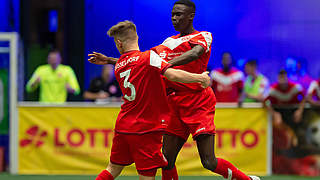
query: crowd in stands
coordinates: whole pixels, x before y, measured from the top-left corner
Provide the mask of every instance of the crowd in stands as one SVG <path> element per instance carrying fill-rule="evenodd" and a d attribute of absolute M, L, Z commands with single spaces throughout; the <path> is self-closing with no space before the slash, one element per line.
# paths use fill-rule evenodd
<path fill-rule="evenodd" d="M 286 63 L 288 67 L 279 71 L 278 76 L 278 80 L 273 84 L 269 85 L 269 79 L 258 71 L 258 64 L 256 60 L 248 60 L 245 65 L 244 73 L 238 69 L 232 66 L 232 57 L 229 52 L 225 52 L 222 57 L 222 67 L 211 71 L 212 87 L 216 95 L 217 102 L 226 103 L 258 102 L 264 103 L 266 105 L 276 105 L 280 106 L 285 105 L 295 105 L 300 104 L 304 105 L 305 102 L 309 102 L 312 105 L 319 106 L 320 102 L 320 85 L 318 80 L 313 80 L 301 67 L 301 62 L 289 58 Z M 296 114 L 300 114 L 298 111 Z"/>
<path fill-rule="evenodd" d="M 212 70 L 210 74 L 212 81 L 212 87 L 215 93 L 218 103 L 237 103 L 239 104 L 251 102 L 259 102 L 264 104 L 274 115 L 275 119 L 279 119 L 279 114 L 275 112 L 271 106 L 294 105 L 300 105 L 294 114 L 297 122 L 303 111 L 303 108 L 306 102 L 315 106 L 320 106 L 320 81 L 312 79 L 301 67 L 301 62 L 289 58 L 286 63 L 286 70 L 281 70 L 278 75 L 278 81 L 270 86 L 267 77 L 258 71 L 258 64 L 256 60 L 250 59 L 245 63 L 244 72 L 234 67 L 232 61 L 232 56 L 229 52 L 225 52 L 222 57 L 222 67 Z M 46 103 L 61 103 L 66 102 L 68 93 L 77 95 L 81 92 L 75 75 L 71 67 L 61 64 L 61 54 L 57 51 L 51 51 L 47 57 L 48 64 L 40 66 L 36 69 L 26 86 L 26 91 L 31 92 L 40 87 L 39 101 Z M 99 103 L 112 102 L 116 102 L 121 101 L 121 91 L 117 82 L 115 79 L 112 65 L 106 65 L 102 67 L 101 75 L 91 80 L 89 87 L 83 94 L 83 98 L 87 101 L 91 101 Z"/>

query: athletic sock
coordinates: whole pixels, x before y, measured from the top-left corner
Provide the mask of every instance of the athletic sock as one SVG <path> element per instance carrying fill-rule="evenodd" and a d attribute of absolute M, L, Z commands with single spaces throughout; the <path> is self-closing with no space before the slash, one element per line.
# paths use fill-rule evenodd
<path fill-rule="evenodd" d="M 174 168 L 167 170 L 162 169 L 162 180 L 178 180 L 178 172 L 177 174 L 176 166 L 174 166 Z"/>
<path fill-rule="evenodd" d="M 112 177 L 111 173 L 106 170 L 104 170 L 97 176 L 96 180 L 114 180 L 113 175 Z"/>
<path fill-rule="evenodd" d="M 221 175 L 225 178 L 227 179 L 238 180 L 250 180 L 250 177 L 249 177 L 239 170 L 229 162 L 223 159 L 217 158 L 218 161 L 216 169 L 215 168 L 214 172 Z"/>

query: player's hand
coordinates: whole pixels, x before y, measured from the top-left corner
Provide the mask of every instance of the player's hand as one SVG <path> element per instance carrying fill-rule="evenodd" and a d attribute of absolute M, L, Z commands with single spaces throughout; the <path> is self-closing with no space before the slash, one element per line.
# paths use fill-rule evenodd
<path fill-rule="evenodd" d="M 69 93 L 73 94 L 75 91 L 68 83 L 65 85 L 65 87 Z"/>
<path fill-rule="evenodd" d="M 111 64 L 112 59 L 113 59 L 112 57 L 108 57 L 100 53 L 94 52 L 92 54 L 88 54 L 88 55 L 90 58 L 88 60 L 89 62 L 94 64 L 99 65 Z"/>
<path fill-rule="evenodd" d="M 205 73 L 204 71 L 201 75 L 202 77 L 201 86 L 202 88 L 206 88 L 210 86 L 210 78 L 208 74 L 210 73 L 207 71 Z"/>
<path fill-rule="evenodd" d="M 40 83 L 41 79 L 40 77 L 37 77 L 35 81 L 30 85 L 33 87 L 34 87 L 38 85 Z"/>
<path fill-rule="evenodd" d="M 312 96 L 308 96 L 310 95 L 306 96 L 306 102 L 311 103 L 312 103 L 312 99 L 313 101 Z"/>
<path fill-rule="evenodd" d="M 294 122 L 297 123 L 301 122 L 302 120 L 303 113 L 303 109 L 299 110 L 301 109 L 299 109 L 295 111 L 293 117 Z"/>
<path fill-rule="evenodd" d="M 37 78 L 35 82 L 36 83 L 40 83 L 41 79 L 42 78 L 38 77 Z"/>
<path fill-rule="evenodd" d="M 97 98 L 98 99 L 107 99 L 109 96 L 110 95 L 106 92 L 99 92 Z"/>
<path fill-rule="evenodd" d="M 283 123 L 281 113 L 277 112 L 275 112 L 271 115 L 273 116 L 273 121 L 274 125 L 278 127 Z"/>

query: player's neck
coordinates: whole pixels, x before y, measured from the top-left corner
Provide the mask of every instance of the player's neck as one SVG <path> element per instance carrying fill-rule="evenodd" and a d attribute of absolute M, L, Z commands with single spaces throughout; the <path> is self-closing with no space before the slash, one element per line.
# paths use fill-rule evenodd
<path fill-rule="evenodd" d="M 137 44 L 131 44 L 123 48 L 123 53 L 121 54 L 124 54 L 131 51 L 140 51 L 139 45 Z"/>
<path fill-rule="evenodd" d="M 57 65 L 50 65 L 53 70 L 56 70 L 59 65 L 60 64 L 55 64 Z"/>
<path fill-rule="evenodd" d="M 252 74 L 253 79 L 256 79 L 258 77 L 258 73 L 256 72 Z"/>
<path fill-rule="evenodd" d="M 190 27 L 185 30 L 184 30 L 180 32 L 180 36 L 183 36 L 188 35 L 194 32 L 196 30 L 192 27 L 194 26 L 190 26 Z"/>

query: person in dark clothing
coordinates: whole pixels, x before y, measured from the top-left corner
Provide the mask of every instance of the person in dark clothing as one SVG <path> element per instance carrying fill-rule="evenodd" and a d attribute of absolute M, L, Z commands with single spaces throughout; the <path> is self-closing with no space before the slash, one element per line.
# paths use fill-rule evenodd
<path fill-rule="evenodd" d="M 113 66 L 114 65 L 107 65 L 103 66 L 102 72 L 100 77 L 97 77 L 91 80 L 89 88 L 84 93 L 84 99 L 93 101 L 98 102 L 113 102 L 120 101 L 121 99 L 122 94 L 119 86 L 117 82 L 114 77 Z"/>

